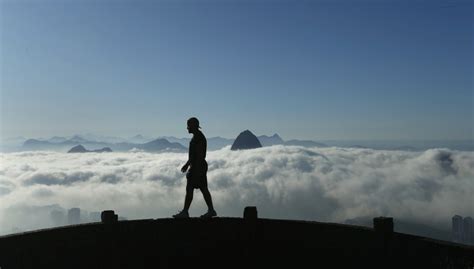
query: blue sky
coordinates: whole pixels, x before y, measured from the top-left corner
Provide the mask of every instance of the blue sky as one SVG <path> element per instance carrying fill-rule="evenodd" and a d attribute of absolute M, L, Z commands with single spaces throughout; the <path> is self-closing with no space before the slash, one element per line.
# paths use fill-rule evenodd
<path fill-rule="evenodd" d="M 189 116 L 198 116 L 207 136 L 235 137 L 242 130 L 249 129 L 258 135 L 278 133 L 285 139 L 296 138 L 320 140 L 327 139 L 472 139 L 474 122 L 473 91 L 473 15 L 474 3 L 469 1 L 226 1 L 1 1 L 0 25 L 1 33 L 1 136 L 8 137 L 20 135 L 30 137 L 90 133 L 127 136 L 139 133 L 152 136 L 170 135 L 187 136 L 185 121 Z"/>

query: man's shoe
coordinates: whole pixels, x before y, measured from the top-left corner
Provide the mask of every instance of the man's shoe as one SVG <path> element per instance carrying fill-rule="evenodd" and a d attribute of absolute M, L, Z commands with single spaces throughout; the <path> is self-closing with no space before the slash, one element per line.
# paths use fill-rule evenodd
<path fill-rule="evenodd" d="M 202 218 L 211 218 L 217 216 L 217 214 L 215 210 L 209 210 L 208 212 L 200 216 Z"/>
<path fill-rule="evenodd" d="M 188 212 L 183 210 L 183 211 L 180 212 L 174 215 L 173 214 L 173 218 L 189 218 L 189 214 Z"/>

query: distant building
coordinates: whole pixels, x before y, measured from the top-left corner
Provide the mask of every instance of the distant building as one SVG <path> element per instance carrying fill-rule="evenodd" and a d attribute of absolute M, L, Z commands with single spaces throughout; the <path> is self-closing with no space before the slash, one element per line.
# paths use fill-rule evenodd
<path fill-rule="evenodd" d="M 463 243 L 467 244 L 471 244 L 474 243 L 473 240 L 473 219 L 470 217 L 465 217 L 463 221 Z"/>
<path fill-rule="evenodd" d="M 456 215 L 452 217 L 452 240 L 453 242 L 462 243 L 463 241 L 463 219 L 461 216 L 457 215 Z"/>
<path fill-rule="evenodd" d="M 455 242 L 465 244 L 474 244 L 474 232 L 473 219 L 469 216 L 464 218 L 458 215 L 455 215 L 452 219 L 452 241 Z"/>
<path fill-rule="evenodd" d="M 54 226 L 60 226 L 65 225 L 65 214 L 63 211 L 59 210 L 52 210 L 50 214 L 51 219 Z"/>
<path fill-rule="evenodd" d="M 79 224 L 80 222 L 80 208 L 70 208 L 68 212 L 68 224 Z"/>

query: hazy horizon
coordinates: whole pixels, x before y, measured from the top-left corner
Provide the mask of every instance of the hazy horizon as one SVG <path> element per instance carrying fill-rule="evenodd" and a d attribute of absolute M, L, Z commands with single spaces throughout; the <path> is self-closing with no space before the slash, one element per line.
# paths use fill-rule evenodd
<path fill-rule="evenodd" d="M 385 141 L 389 142 L 402 141 L 411 141 L 415 142 L 428 141 L 474 141 L 474 138 L 456 139 L 433 139 L 415 138 L 411 139 L 407 138 L 403 139 L 374 138 L 350 138 L 350 137 L 342 139 L 310 137 L 287 137 L 282 135 L 278 132 L 264 133 L 259 133 L 249 129 L 244 129 L 239 131 L 232 136 L 224 136 L 214 133 L 210 135 L 204 130 L 201 131 L 209 138 L 212 137 L 219 137 L 229 139 L 234 139 L 242 131 L 249 130 L 257 136 L 272 136 L 276 134 L 284 140 L 291 140 L 295 139 L 299 140 L 326 141 Z M 139 133 L 141 132 L 126 134 L 100 133 L 89 132 L 75 132 L 71 133 L 65 133 L 35 136 L 17 135 L 6 137 L 0 137 L 0 140 L 14 139 L 18 138 L 33 139 L 49 139 L 55 137 L 59 137 L 70 138 L 76 136 L 84 138 L 88 136 L 101 137 L 111 137 L 127 139 L 139 135 L 148 138 L 155 139 L 161 137 L 190 138 L 191 138 L 193 134 L 185 133 L 175 135 L 169 134 L 161 134 Z"/>

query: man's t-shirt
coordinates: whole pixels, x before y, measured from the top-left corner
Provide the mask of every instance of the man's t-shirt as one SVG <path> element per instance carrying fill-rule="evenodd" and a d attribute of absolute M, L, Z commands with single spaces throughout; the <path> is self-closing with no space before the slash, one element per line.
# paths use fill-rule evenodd
<path fill-rule="evenodd" d="M 198 131 L 193 137 L 190 142 L 189 151 L 189 159 L 191 164 L 189 176 L 195 178 L 206 179 L 206 175 L 208 167 L 206 160 L 207 141 L 204 135 L 201 131 Z"/>
<path fill-rule="evenodd" d="M 201 131 L 196 132 L 190 142 L 189 151 L 189 159 L 191 163 L 191 167 L 194 166 L 201 166 L 204 164 L 206 156 L 207 145 L 207 141 L 204 135 Z"/>

